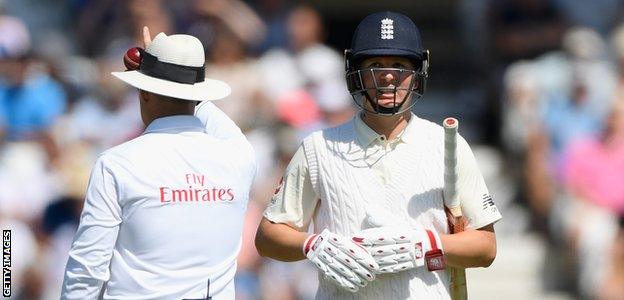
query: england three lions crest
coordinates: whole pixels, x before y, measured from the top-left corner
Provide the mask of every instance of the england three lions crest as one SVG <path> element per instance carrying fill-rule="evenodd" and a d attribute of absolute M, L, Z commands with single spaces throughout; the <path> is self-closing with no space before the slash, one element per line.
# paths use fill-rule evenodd
<path fill-rule="evenodd" d="M 388 39 L 393 39 L 394 37 L 394 29 L 393 25 L 394 21 L 392 19 L 386 18 L 381 20 L 381 39 L 387 40 Z"/>

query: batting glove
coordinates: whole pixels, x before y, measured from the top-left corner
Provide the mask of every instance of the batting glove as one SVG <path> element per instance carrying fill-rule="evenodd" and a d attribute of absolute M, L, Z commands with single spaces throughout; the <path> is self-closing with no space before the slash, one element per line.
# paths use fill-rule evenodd
<path fill-rule="evenodd" d="M 361 245 L 371 253 L 379 266 L 378 274 L 391 273 L 395 273 L 406 270 L 426 266 L 429 271 L 443 270 L 445 265 L 441 242 L 437 233 L 432 230 L 427 230 L 421 227 L 413 229 L 403 227 L 389 226 L 381 227 L 364 230 L 353 236 L 353 241 Z"/>
<path fill-rule="evenodd" d="M 367 286 L 368 282 L 375 279 L 375 273 L 379 268 L 375 260 L 368 251 L 348 238 L 332 233 L 326 229 L 320 234 L 314 234 L 308 237 L 304 243 L 303 247 L 303 251 L 307 258 L 313 262 L 326 278 L 348 291 L 355 292 L 361 287 Z"/>

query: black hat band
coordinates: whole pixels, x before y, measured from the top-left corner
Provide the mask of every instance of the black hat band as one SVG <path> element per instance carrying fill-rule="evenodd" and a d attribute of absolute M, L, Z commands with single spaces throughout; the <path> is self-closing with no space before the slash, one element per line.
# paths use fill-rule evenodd
<path fill-rule="evenodd" d="M 205 81 L 205 67 L 194 67 L 178 65 L 159 61 L 156 57 L 145 51 L 142 51 L 141 56 L 141 60 L 139 72 L 145 75 L 170 81 L 187 84 L 193 84 Z"/>

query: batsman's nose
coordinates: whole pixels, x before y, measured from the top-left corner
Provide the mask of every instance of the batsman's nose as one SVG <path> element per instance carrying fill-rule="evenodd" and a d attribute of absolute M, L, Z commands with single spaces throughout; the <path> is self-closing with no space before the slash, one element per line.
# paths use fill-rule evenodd
<path fill-rule="evenodd" d="M 380 70 L 376 77 L 377 78 L 377 82 L 380 83 L 385 86 L 388 85 L 392 84 L 393 85 L 397 85 L 399 76 L 398 71 L 390 70 Z"/>

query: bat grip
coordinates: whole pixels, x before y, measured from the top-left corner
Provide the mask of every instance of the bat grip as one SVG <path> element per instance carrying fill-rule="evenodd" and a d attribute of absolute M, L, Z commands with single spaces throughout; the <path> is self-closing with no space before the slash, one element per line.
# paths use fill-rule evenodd
<path fill-rule="evenodd" d="M 454 118 L 447 118 L 443 121 L 444 133 L 445 131 L 444 140 L 444 203 L 454 217 L 462 217 L 461 204 L 457 194 L 457 184 L 458 180 L 457 163 L 457 131 L 459 122 Z"/>

